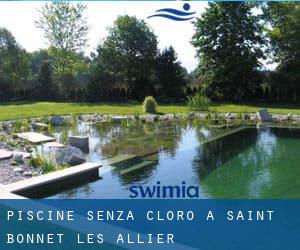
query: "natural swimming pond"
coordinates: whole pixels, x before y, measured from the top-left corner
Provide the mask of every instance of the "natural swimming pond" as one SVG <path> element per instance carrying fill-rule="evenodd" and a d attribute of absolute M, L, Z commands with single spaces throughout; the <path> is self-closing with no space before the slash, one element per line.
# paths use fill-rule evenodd
<path fill-rule="evenodd" d="M 101 178 L 87 181 L 84 185 L 73 183 L 68 190 L 52 190 L 49 198 L 129 198 L 129 188 L 133 186 L 149 186 L 166 185 L 194 185 L 199 186 L 199 198 L 300 198 L 300 156 L 299 152 L 300 144 L 300 129 L 239 127 L 218 129 L 206 127 L 205 125 L 182 125 L 178 123 L 142 123 L 131 126 L 123 126 L 119 124 L 112 125 L 103 123 L 97 125 L 81 124 L 72 128 L 64 128 L 56 129 L 54 135 L 61 138 L 69 134 L 86 135 L 90 136 L 90 152 L 86 157 L 91 161 L 102 161 L 107 165 L 100 169 Z M 109 161 L 113 162 L 116 158 L 123 161 L 111 167 Z"/>

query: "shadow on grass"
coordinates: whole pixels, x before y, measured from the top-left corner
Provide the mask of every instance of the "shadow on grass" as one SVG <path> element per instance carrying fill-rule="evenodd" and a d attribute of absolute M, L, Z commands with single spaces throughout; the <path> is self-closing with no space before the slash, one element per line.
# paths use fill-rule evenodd
<path fill-rule="evenodd" d="M 88 106 L 92 107 L 103 106 L 124 106 L 128 107 L 142 105 L 142 103 L 138 103 L 122 102 L 79 102 L 70 102 L 48 101 L 21 101 L 19 102 L 0 102 L 0 105 L 5 106 L 16 105 L 26 105 L 45 104 L 67 104 L 77 106 Z"/>
<path fill-rule="evenodd" d="M 221 107 L 227 105 L 232 105 L 248 107 L 257 108 L 269 108 L 288 109 L 296 109 L 294 110 L 300 109 L 300 104 L 293 104 L 275 103 L 267 103 L 263 102 L 259 103 L 255 102 L 256 103 L 229 103 L 219 102 L 215 102 L 213 103 L 212 103 L 211 107 Z"/>
<path fill-rule="evenodd" d="M 20 101 L 18 102 L 0 102 L 0 106 L 4 106 L 17 105 L 15 106 L 20 105 L 30 105 L 35 104 L 40 102 L 25 101 Z"/>

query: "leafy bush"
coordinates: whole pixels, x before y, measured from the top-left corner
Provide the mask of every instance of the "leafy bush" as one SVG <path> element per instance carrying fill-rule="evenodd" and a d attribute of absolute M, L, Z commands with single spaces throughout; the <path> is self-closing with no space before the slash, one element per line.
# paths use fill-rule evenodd
<path fill-rule="evenodd" d="M 211 103 L 211 100 L 207 97 L 198 92 L 193 96 L 188 96 L 188 105 L 189 105 L 191 110 L 196 111 L 203 111 L 208 110 L 209 107 Z"/>
<path fill-rule="evenodd" d="M 143 109 L 145 113 L 150 113 L 154 114 L 157 113 L 157 103 L 155 99 L 151 96 L 147 96 L 144 101 L 143 104 Z"/>

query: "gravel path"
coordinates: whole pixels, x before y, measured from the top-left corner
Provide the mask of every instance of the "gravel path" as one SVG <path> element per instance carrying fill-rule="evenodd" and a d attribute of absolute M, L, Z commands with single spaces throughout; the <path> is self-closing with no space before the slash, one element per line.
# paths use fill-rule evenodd
<path fill-rule="evenodd" d="M 26 162 L 22 164 L 15 165 L 11 165 L 12 160 L 10 159 L 8 160 L 1 160 L 0 163 L 0 184 L 7 184 L 19 181 L 26 179 L 31 178 L 30 174 L 29 176 L 22 175 L 25 173 L 27 173 L 28 174 L 33 172 L 35 170 L 34 169 L 27 165 Z M 20 170 L 19 172 L 13 171 L 15 170 Z"/>

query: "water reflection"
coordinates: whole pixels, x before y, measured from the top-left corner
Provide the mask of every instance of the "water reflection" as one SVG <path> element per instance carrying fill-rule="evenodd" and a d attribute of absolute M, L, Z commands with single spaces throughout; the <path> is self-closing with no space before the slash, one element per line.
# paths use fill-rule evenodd
<path fill-rule="evenodd" d="M 256 130 L 252 129 L 245 129 L 232 134 L 200 145 L 197 150 L 197 154 L 193 162 L 195 173 L 199 176 L 199 180 L 201 181 L 212 172 L 212 171 L 226 163 L 230 159 L 255 143 L 257 139 L 257 134 Z M 200 137 L 199 139 L 201 142 L 202 134 L 196 133 Z"/>
<path fill-rule="evenodd" d="M 234 135 L 223 139 L 218 148 L 224 145 L 221 154 L 215 154 L 216 157 L 209 157 L 215 164 L 221 166 L 212 170 L 209 164 L 204 166 L 208 166 L 205 179 L 200 173 L 200 183 L 209 197 L 218 198 L 299 198 L 299 191 L 300 185 L 296 178 L 300 172 L 296 162 L 299 158 L 296 145 L 299 147 L 299 132 L 291 131 L 287 129 L 267 129 L 259 130 L 255 136 L 256 131 L 250 129 L 239 135 L 240 141 L 235 141 Z M 252 139 L 248 137 L 252 134 Z M 228 144 L 224 144 L 227 140 Z"/>

